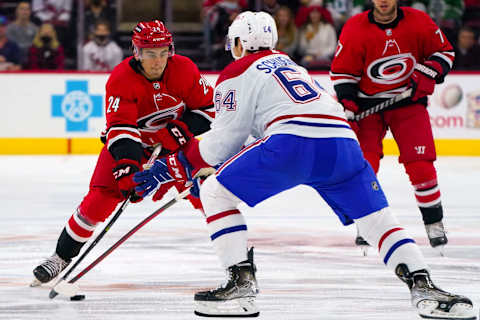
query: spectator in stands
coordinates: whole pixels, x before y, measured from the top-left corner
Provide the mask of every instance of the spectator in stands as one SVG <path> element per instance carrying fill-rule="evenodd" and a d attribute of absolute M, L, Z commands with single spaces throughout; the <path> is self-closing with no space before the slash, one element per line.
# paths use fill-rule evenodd
<path fill-rule="evenodd" d="M 217 2 L 213 7 L 208 8 L 205 16 L 207 28 L 204 32 L 207 32 L 210 39 L 215 66 L 214 64 L 213 69 L 221 69 L 233 60 L 230 56 L 224 54 L 225 48 L 225 38 L 228 32 L 228 28 L 231 24 L 237 15 L 241 12 L 242 8 L 240 5 L 239 0 L 225 0 Z"/>
<path fill-rule="evenodd" d="M 32 44 L 34 37 L 38 30 L 38 27 L 30 21 L 31 15 L 31 10 L 29 2 L 25 1 L 21 1 L 17 6 L 15 11 L 16 17 L 15 21 L 14 21 L 7 26 L 7 37 L 12 41 L 16 42 L 20 49 L 21 56 L 20 61 L 21 65 L 25 66 L 27 62 L 28 58 L 28 51 Z"/>
<path fill-rule="evenodd" d="M 480 70 L 480 47 L 475 38 L 475 34 L 471 28 L 465 26 L 460 29 L 458 35 L 458 39 L 457 44 L 455 47 L 455 59 L 453 68 L 456 70 Z"/>
<path fill-rule="evenodd" d="M 411 3 L 404 3 L 409 4 L 413 7 L 427 12 L 442 30 L 449 41 L 453 44 L 456 43 L 458 30 L 462 24 L 462 18 L 465 7 L 464 0 L 412 0 Z"/>
<path fill-rule="evenodd" d="M 20 50 L 17 44 L 7 38 L 7 31 L 8 19 L 4 16 L 0 16 L 0 71 L 5 71 L 3 70 L 12 71 L 21 70 L 20 61 L 21 55 Z"/>
<path fill-rule="evenodd" d="M 216 4 L 225 1 L 223 0 L 204 0 L 202 6 L 204 8 L 207 10 L 210 8 L 211 8 L 216 5 Z M 238 0 L 237 2 L 239 6 L 243 9 L 247 9 L 248 7 L 248 1 L 246 0 Z"/>
<path fill-rule="evenodd" d="M 323 19 L 321 13 L 321 7 L 317 6 L 310 7 L 309 22 L 303 29 L 300 34 L 299 52 L 302 57 L 301 64 L 310 69 L 329 69 L 331 60 L 335 50 L 337 42 L 337 37 L 336 32 L 332 25 Z"/>
<path fill-rule="evenodd" d="M 224 39 L 227 34 L 229 26 L 238 14 L 242 9 L 240 5 L 238 0 L 225 0 L 217 2 L 214 6 L 209 8 L 206 14 L 206 18 L 210 28 L 212 34 L 211 38 L 214 46 L 217 44 L 221 43 L 221 47 L 223 48 Z"/>
<path fill-rule="evenodd" d="M 64 50 L 57 37 L 56 32 L 52 24 L 44 23 L 40 27 L 33 41 L 33 44 L 29 51 L 28 68 L 38 70 L 46 69 L 49 70 L 60 70 L 64 69 Z"/>
<path fill-rule="evenodd" d="M 248 10 L 253 11 L 264 11 L 269 12 L 273 17 L 280 6 L 286 6 L 291 9 L 293 13 L 296 13 L 300 5 L 301 0 L 274 0 L 276 1 L 268 0 L 248 0 Z"/>
<path fill-rule="evenodd" d="M 369 1 L 367 0 L 325 0 L 323 5 L 327 8 L 331 15 L 333 20 L 333 23 L 337 32 L 339 32 L 347 20 L 354 15 L 363 11 L 365 6 Z"/>
<path fill-rule="evenodd" d="M 74 37 L 69 33 L 67 38 L 67 32 L 71 16 L 72 6 L 73 0 L 32 0 L 32 9 L 34 16 L 40 20 L 42 24 L 45 23 L 49 23 L 53 25 L 56 31 L 57 37 L 63 46 L 72 46 L 71 41 L 75 42 Z"/>
<path fill-rule="evenodd" d="M 81 67 L 82 70 L 95 71 L 110 71 L 123 60 L 123 54 L 121 48 L 110 38 L 111 34 L 108 22 L 104 21 L 98 21 L 95 27 L 93 37 L 83 48 L 83 55 Z"/>
<path fill-rule="evenodd" d="M 277 0 L 277 3 L 281 6 L 285 6 L 289 7 L 292 12 L 293 16 L 295 15 L 299 8 L 301 4 L 301 1 L 299 0 Z"/>
<path fill-rule="evenodd" d="M 301 5 L 297 12 L 295 16 L 295 23 L 298 29 L 302 27 L 308 22 L 310 12 L 312 7 L 317 7 L 321 12 L 323 19 L 327 22 L 333 24 L 333 20 L 331 14 L 326 8 L 322 6 L 324 0 L 301 0 Z"/>
<path fill-rule="evenodd" d="M 308 16 L 310 13 L 310 7 L 316 6 L 321 8 L 323 18 L 330 23 L 333 24 L 332 16 L 330 14 L 327 9 L 322 6 L 323 2 L 323 0 L 301 0 L 300 3 L 301 4 L 297 11 L 295 15 L 295 25 L 299 28 L 303 27 L 308 21 Z"/>
<path fill-rule="evenodd" d="M 463 21 L 463 25 L 468 26 L 474 30 L 475 34 L 479 34 L 480 32 L 480 0 L 464 0 L 465 8 L 464 14 L 462 19 Z"/>
<path fill-rule="evenodd" d="M 289 7 L 281 6 L 277 11 L 275 15 L 275 19 L 278 33 L 278 40 L 276 49 L 277 49 L 286 53 L 290 56 L 294 57 L 297 49 L 298 43 L 298 34 L 296 26 L 293 19 L 293 14 Z"/>
<path fill-rule="evenodd" d="M 268 13 L 273 16 L 277 13 L 276 12 L 280 7 L 280 6 L 277 0 L 261 0 L 261 6 L 259 11 L 263 11 Z"/>
<path fill-rule="evenodd" d="M 91 40 L 93 39 L 93 35 L 95 31 L 97 22 L 102 21 L 102 22 L 107 21 L 110 27 L 110 33 L 114 35 L 116 31 L 115 22 L 115 16 L 112 9 L 108 5 L 106 0 L 90 0 L 86 2 L 85 18 L 84 23 L 85 31 L 85 35 L 86 39 Z"/>

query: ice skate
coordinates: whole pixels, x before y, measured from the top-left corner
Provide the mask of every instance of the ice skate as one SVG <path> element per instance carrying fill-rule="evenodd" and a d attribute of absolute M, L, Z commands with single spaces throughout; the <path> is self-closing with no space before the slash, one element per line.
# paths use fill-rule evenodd
<path fill-rule="evenodd" d="M 432 281 L 427 270 L 419 270 L 412 273 L 408 272 L 408 267 L 404 264 L 399 264 L 396 269 L 396 273 L 399 278 L 407 284 L 410 289 L 412 305 L 417 309 L 420 317 L 428 319 L 449 319 L 472 320 L 478 319 L 474 313 L 472 301 L 466 297 L 450 293 L 442 290 L 435 286 Z"/>
<path fill-rule="evenodd" d="M 368 254 L 368 250 L 370 246 L 369 244 L 359 233 L 358 226 L 357 228 L 357 235 L 355 239 L 355 245 L 359 247 L 361 251 L 363 256 L 367 256 Z"/>
<path fill-rule="evenodd" d="M 426 230 L 430 243 L 432 247 L 438 250 L 441 256 L 444 256 L 444 247 L 448 242 L 448 238 L 447 240 L 446 234 L 442 221 L 441 221 L 434 223 L 425 225 Z"/>
<path fill-rule="evenodd" d="M 69 265 L 70 261 L 65 261 L 56 254 L 54 254 L 49 258 L 36 267 L 33 271 L 35 278 L 31 285 L 32 287 L 37 286 L 43 283 L 46 283 L 57 277 L 65 268 Z"/>
<path fill-rule="evenodd" d="M 248 251 L 248 259 L 244 261 L 232 266 L 227 269 L 228 275 L 226 282 L 218 288 L 207 291 L 197 292 L 194 298 L 196 306 L 195 309 L 195 314 L 199 316 L 212 317 L 256 317 L 260 314 L 255 303 L 255 297 L 258 292 L 255 274 L 256 268 L 253 262 L 253 247 Z"/>

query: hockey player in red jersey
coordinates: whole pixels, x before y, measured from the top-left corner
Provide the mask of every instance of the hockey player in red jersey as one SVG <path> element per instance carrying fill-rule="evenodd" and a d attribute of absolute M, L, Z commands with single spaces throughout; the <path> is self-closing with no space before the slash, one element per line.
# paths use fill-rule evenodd
<path fill-rule="evenodd" d="M 156 20 L 149 22 L 140 22 L 133 31 L 132 43 L 134 55 L 124 60 L 113 70 L 106 84 L 105 108 L 107 129 L 104 138 L 105 144 L 100 154 L 92 176 L 88 193 L 68 221 L 59 237 L 54 255 L 34 269 L 35 284 L 45 283 L 53 279 L 66 267 L 92 235 L 97 225 L 108 218 L 120 202 L 129 197 L 132 202 L 138 202 L 143 198 L 134 192 L 135 184 L 132 179 L 134 173 L 139 171 L 150 155 L 154 146 L 160 144 L 162 148 L 161 156 L 177 151 L 191 138 L 208 130 L 214 114 L 212 94 L 213 90 L 206 80 L 202 78 L 196 65 L 188 58 L 174 53 L 172 36 L 161 21 Z M 159 189 L 154 196 L 154 200 L 160 200 L 172 185 Z"/>
<path fill-rule="evenodd" d="M 401 101 L 387 110 L 367 117 L 353 124 L 365 157 L 377 173 L 380 161 L 383 156 L 382 141 L 389 128 L 400 150 L 399 162 L 403 164 L 413 187 L 417 203 L 422 215 L 426 230 L 431 246 L 441 248 L 448 242 L 442 221 L 443 212 L 435 167 L 436 154 L 433 136 L 428 113 L 426 109 L 428 96 L 432 94 L 436 83 L 441 83 L 451 68 L 454 58 L 453 48 L 441 31 L 427 14 L 409 7 L 398 7 L 397 0 L 373 0 L 373 9 L 352 17 L 345 25 L 342 31 L 330 73 L 338 99 L 344 107 L 349 117 L 353 119 L 353 115 L 396 95 L 411 87 L 413 90 L 410 98 Z M 357 237 L 357 244 L 361 243 L 361 237 Z"/>

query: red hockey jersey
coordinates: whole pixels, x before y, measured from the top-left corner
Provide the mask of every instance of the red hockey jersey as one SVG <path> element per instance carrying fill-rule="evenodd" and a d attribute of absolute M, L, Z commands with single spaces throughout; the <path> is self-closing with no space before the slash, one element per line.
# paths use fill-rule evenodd
<path fill-rule="evenodd" d="M 214 116 L 213 101 L 213 89 L 201 75 L 197 67 L 189 58 L 177 54 L 169 59 L 161 79 L 157 81 L 151 81 L 145 78 L 138 70 L 138 63 L 131 57 L 127 58 L 114 69 L 106 84 L 106 98 L 107 146 L 110 150 L 111 145 L 121 139 L 129 139 L 141 143 L 145 148 L 152 145 L 151 139 L 145 138 L 165 127 L 168 121 L 179 118 L 188 110 L 199 113 L 211 122 Z"/>
<path fill-rule="evenodd" d="M 453 48 L 442 32 L 429 16 L 423 12 L 409 7 L 398 8 L 398 17 L 392 23 L 384 25 L 374 22 L 372 10 L 357 15 L 348 20 L 342 31 L 334 58 L 332 62 L 330 76 L 338 95 L 350 93 L 344 88 L 356 88 L 356 98 L 361 100 L 378 98 L 383 99 L 392 97 L 406 90 L 410 76 L 416 63 L 422 63 L 427 60 L 434 60 L 440 63 L 443 69 L 443 76 L 451 69 L 454 58 Z"/>

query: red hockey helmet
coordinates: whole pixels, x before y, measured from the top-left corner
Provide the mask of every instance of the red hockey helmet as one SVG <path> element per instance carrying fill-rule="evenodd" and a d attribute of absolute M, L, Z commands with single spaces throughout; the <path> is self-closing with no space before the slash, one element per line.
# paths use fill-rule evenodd
<path fill-rule="evenodd" d="M 169 56 L 174 56 L 174 50 L 172 34 L 170 33 L 162 22 L 158 20 L 148 22 L 141 22 L 137 24 L 133 31 L 132 42 L 134 49 L 135 55 L 139 55 L 142 48 L 155 48 L 169 46 Z"/>

